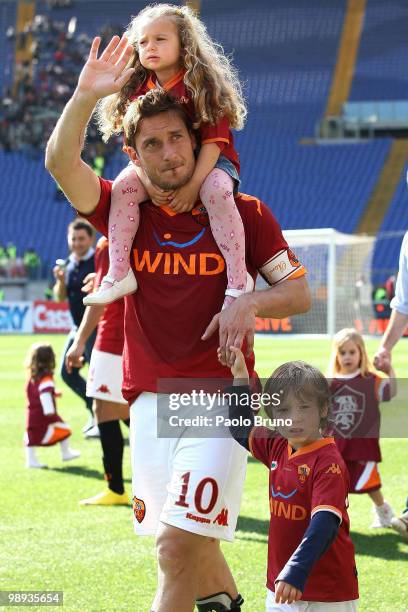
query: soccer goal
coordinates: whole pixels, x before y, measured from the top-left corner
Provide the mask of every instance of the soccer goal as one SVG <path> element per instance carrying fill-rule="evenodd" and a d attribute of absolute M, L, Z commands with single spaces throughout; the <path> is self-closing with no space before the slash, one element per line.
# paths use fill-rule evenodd
<path fill-rule="evenodd" d="M 312 305 L 309 313 L 291 318 L 292 332 L 296 334 L 317 334 L 332 337 L 340 328 L 355 326 L 364 331 L 373 315 L 371 273 L 375 237 L 359 236 L 344 234 L 330 228 L 321 229 L 288 230 L 283 232 L 286 240 L 297 256 L 307 269 L 307 276 L 312 296 Z"/>

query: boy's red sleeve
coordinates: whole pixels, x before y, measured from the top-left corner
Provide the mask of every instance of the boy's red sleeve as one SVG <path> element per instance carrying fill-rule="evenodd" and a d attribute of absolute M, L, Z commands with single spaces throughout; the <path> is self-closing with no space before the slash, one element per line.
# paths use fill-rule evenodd
<path fill-rule="evenodd" d="M 317 471 L 314 476 L 313 485 L 311 509 L 311 516 L 320 511 L 328 511 L 334 513 L 342 522 L 343 516 L 343 512 L 346 507 L 347 492 L 348 490 L 346 469 L 344 465 L 334 462 L 328 458 L 319 462 L 319 466 Z"/>

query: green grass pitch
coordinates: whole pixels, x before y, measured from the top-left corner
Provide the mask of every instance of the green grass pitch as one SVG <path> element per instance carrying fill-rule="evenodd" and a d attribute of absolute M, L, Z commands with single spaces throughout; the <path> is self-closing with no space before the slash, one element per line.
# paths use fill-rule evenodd
<path fill-rule="evenodd" d="M 58 448 L 40 449 L 39 456 L 48 463 L 50 470 L 25 470 L 22 441 L 25 413 L 23 360 L 27 347 L 41 336 L 0 336 L 0 430 L 1 434 L 0 511 L 0 590 L 64 590 L 64 610 L 87 612 L 126 610 L 149 611 L 156 580 L 154 538 L 136 538 L 132 532 L 131 508 L 80 508 L 77 501 L 97 493 L 103 488 L 100 441 L 82 439 L 81 429 L 87 417 L 85 409 L 72 393 L 59 381 L 63 396 L 59 403 L 59 411 L 73 428 L 72 447 L 81 450 L 82 458 L 67 465 L 60 462 Z M 408 544 L 391 530 L 370 531 L 371 505 L 368 496 L 351 496 L 350 511 L 352 534 L 356 548 L 360 585 L 360 610 L 367 612 L 408 612 Z M 246 602 L 244 609 L 250 612 L 262 612 L 264 608 L 268 517 L 267 472 L 262 465 L 250 460 L 235 543 L 222 546 Z M 290 359 L 303 359 L 325 370 L 331 346 L 328 341 L 263 337 L 256 340 L 257 369 L 261 376 L 268 376 L 277 365 Z M 406 438 L 382 440 L 383 461 L 381 468 L 384 495 L 398 513 L 408 493 L 408 443 Z M 394 363 L 399 377 L 408 377 L 408 343 L 403 339 L 394 351 Z M 61 336 L 42 337 L 52 343 L 59 356 L 65 339 Z M 130 494 L 129 450 L 126 446 L 124 465 L 127 490 Z M 375 351 L 378 341 L 368 340 L 370 355 Z"/>

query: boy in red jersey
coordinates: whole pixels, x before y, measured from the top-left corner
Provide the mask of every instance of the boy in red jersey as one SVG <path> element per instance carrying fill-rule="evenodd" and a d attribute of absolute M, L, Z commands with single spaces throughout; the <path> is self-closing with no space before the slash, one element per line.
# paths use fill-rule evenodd
<path fill-rule="evenodd" d="M 358 587 L 353 545 L 349 535 L 349 520 L 347 512 L 348 471 L 332 438 L 323 438 L 321 431 L 327 420 L 329 401 L 329 386 L 323 375 L 313 367 L 301 361 L 285 363 L 272 373 L 265 386 L 265 392 L 269 398 L 276 398 L 274 407 L 264 406 L 269 417 L 291 422 L 273 431 L 262 426 L 235 426 L 230 428 L 233 437 L 269 468 L 269 496 L 271 516 L 269 534 L 266 611 L 271 611 L 318 612 L 351 612 L 357 609 Z M 238 348 L 230 347 L 237 357 L 231 369 L 234 376 L 234 385 L 229 391 L 233 391 L 230 406 L 230 418 L 254 423 L 249 403 L 248 371 L 242 353 Z"/>

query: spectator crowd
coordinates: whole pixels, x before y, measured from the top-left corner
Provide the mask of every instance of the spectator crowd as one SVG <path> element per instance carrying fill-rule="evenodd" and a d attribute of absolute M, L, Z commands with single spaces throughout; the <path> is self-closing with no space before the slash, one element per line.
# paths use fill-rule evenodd
<path fill-rule="evenodd" d="M 23 151 L 32 159 L 40 158 L 56 121 L 74 90 L 79 72 L 89 52 L 91 38 L 85 32 L 77 32 L 77 18 L 73 15 L 68 22 L 38 14 L 25 28 L 23 32 L 18 32 L 11 26 L 7 31 L 7 38 L 15 41 L 16 50 L 28 49 L 28 55 L 32 59 L 15 63 L 14 85 L 6 87 L 0 103 L 0 147 L 7 152 Z M 87 135 L 86 161 L 92 165 L 95 158 L 106 159 L 113 150 L 117 150 L 118 142 L 113 139 L 107 145 L 102 142 L 95 125 L 90 124 Z M 122 32 L 123 27 L 107 26 L 100 34 L 103 40 L 109 40 L 113 34 Z M 71 0 L 50 0 L 50 8 L 65 8 L 72 5 Z"/>
<path fill-rule="evenodd" d="M 7 278 L 27 278 L 31 280 L 36 280 L 40 278 L 41 272 L 41 259 L 37 252 L 32 248 L 27 248 L 22 255 L 18 254 L 17 247 L 11 242 L 4 246 L 0 244 L 0 277 Z"/>

